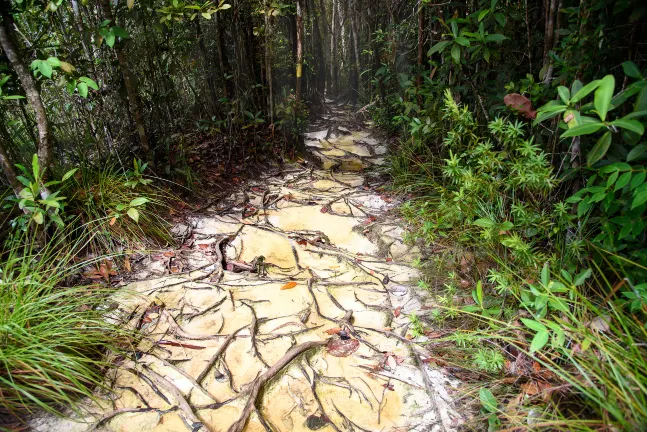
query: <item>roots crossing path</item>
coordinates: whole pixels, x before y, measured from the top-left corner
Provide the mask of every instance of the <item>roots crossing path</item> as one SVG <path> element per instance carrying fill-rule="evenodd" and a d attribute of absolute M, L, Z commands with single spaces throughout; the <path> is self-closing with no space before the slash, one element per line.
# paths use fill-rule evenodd
<path fill-rule="evenodd" d="M 185 242 L 182 249 L 169 253 L 169 260 L 153 261 L 139 273 L 141 279 L 122 290 L 120 312 L 144 334 L 132 358 L 125 359 L 106 380 L 115 393 L 83 407 L 84 414 L 72 420 L 35 419 L 32 423 L 34 430 L 178 431 L 431 431 L 452 430 L 461 422 L 447 390 L 455 383 L 424 363 L 427 353 L 410 340 L 408 315 L 421 307 L 414 288 L 419 276 L 410 263 L 419 251 L 403 244 L 401 222 L 391 214 L 397 203 L 379 192 L 384 180 L 372 174 L 374 166 L 381 164 L 387 148 L 367 132 L 343 129 L 333 114 L 326 119 L 328 127 L 306 134 L 306 146 L 322 162 L 319 169 L 308 163 L 285 166 L 243 186 L 173 231 Z"/>

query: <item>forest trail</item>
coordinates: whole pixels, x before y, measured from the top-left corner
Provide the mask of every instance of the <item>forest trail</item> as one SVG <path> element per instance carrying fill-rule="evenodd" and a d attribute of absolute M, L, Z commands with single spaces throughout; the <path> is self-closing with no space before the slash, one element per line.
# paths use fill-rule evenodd
<path fill-rule="evenodd" d="M 41 418 L 31 423 L 35 430 L 60 431 L 104 430 L 109 431 L 439 431 L 455 429 L 462 420 L 452 407 L 451 388 L 457 384 L 424 362 L 429 353 L 410 340 L 409 314 L 422 308 L 415 287 L 419 274 L 410 264 L 419 251 L 402 244 L 403 227 L 393 211 L 398 203 L 378 190 L 384 182 L 370 167 L 381 164 L 387 148 L 365 130 L 352 131 L 339 126 L 341 111 L 323 117 L 319 131 L 306 134 L 306 146 L 322 163 L 322 169 L 293 164 L 274 169 L 255 181 L 244 185 L 173 231 L 182 239 L 182 248 L 151 260 L 121 295 L 123 315 L 146 336 L 138 343 L 136 358 L 126 359 L 109 380 L 115 392 L 111 400 L 87 404 L 85 417 L 78 422 Z"/>

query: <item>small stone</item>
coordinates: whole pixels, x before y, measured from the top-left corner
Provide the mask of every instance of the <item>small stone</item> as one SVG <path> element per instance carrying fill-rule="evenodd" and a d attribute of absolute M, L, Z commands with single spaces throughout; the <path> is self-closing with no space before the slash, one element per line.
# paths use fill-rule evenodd
<path fill-rule="evenodd" d="M 310 415 L 307 419 L 306 426 L 307 424 L 308 429 L 313 430 L 317 430 L 322 428 L 326 426 L 327 424 L 326 420 L 323 417 L 314 415 Z"/>

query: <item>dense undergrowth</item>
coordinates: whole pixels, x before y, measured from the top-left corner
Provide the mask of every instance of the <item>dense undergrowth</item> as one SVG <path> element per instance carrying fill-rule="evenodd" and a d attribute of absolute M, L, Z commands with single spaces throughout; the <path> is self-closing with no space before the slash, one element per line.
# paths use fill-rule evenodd
<path fill-rule="evenodd" d="M 390 121 L 392 129 L 405 128 L 405 135 L 390 159 L 389 169 L 396 189 L 414 196 L 401 210 L 410 227 L 406 240 L 444 250 L 416 263 L 426 274 L 419 287 L 430 290 L 433 306 L 428 315 L 411 317 L 416 333 L 431 335 L 429 343 L 438 363 L 462 370 L 471 394 L 480 400 L 481 418 L 488 419 L 489 429 L 576 430 L 642 430 L 647 424 L 647 359 L 645 238 L 647 195 L 645 144 L 639 144 L 644 131 L 647 97 L 646 82 L 636 64 L 628 63 L 623 66 L 630 85 L 616 93 L 612 74 L 584 85 L 577 80 L 570 88 L 559 86 L 559 99 L 540 107 L 534 123 L 509 112 L 486 123 L 478 121 L 470 106 L 458 103 L 451 91 L 434 88 L 416 117 L 402 124 L 407 107 L 396 99 L 390 109 L 403 110 Z M 551 152 L 542 128 L 588 150 L 585 164 L 579 166 L 579 154 Z"/>

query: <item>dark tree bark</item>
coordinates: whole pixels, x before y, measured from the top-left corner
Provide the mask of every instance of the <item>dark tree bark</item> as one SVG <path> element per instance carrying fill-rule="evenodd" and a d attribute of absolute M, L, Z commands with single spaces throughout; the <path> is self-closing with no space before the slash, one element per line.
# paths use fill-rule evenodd
<path fill-rule="evenodd" d="M 122 75 L 128 96 L 130 110 L 136 125 L 140 144 L 142 151 L 153 164 L 152 155 L 151 156 L 149 141 L 145 126 L 141 105 L 141 101 L 139 97 L 135 79 L 128 67 L 126 58 L 122 48 L 119 44 L 115 44 L 114 48 Z M 101 6 L 105 18 L 116 24 L 111 8 L 109 0 L 101 0 Z"/>
<path fill-rule="evenodd" d="M 302 0 L 296 0 L 296 73 L 295 94 L 295 98 L 298 103 L 301 100 L 302 84 L 303 49 L 303 15 Z"/>
<path fill-rule="evenodd" d="M 215 16 L 215 21 L 217 36 L 216 43 L 219 67 L 220 72 L 223 85 L 223 93 L 226 98 L 233 98 L 235 93 L 235 87 L 233 83 L 227 76 L 231 75 L 231 70 L 226 50 L 224 47 L 224 34 L 218 12 Z"/>
<path fill-rule="evenodd" d="M 558 0 L 549 0 L 549 7 L 547 13 L 547 19 L 545 29 L 544 47 L 543 58 L 543 67 L 547 68 L 550 62 L 549 57 L 549 53 L 553 46 L 554 39 L 555 33 L 555 28 L 556 11 L 558 3 Z"/>
<path fill-rule="evenodd" d="M 267 2 L 265 5 L 264 17 L 265 27 L 265 58 L 266 78 L 268 89 L 268 104 L 269 108 L 270 124 L 274 124 L 274 109 L 273 88 L 273 84 L 271 56 L 271 43 L 270 45 L 271 27 L 269 10 L 269 5 Z"/>
<path fill-rule="evenodd" d="M 316 102 L 319 103 L 325 92 L 326 80 L 326 63 L 325 50 L 323 44 L 323 39 L 320 32 L 319 19 L 321 16 L 325 17 L 325 9 L 321 10 L 319 15 L 315 14 L 314 0 L 309 0 L 309 8 L 312 14 L 313 28 L 313 50 L 315 53 L 316 75 L 316 86 L 315 84 L 316 92 Z"/>
<path fill-rule="evenodd" d="M 351 64 L 350 79 L 349 78 L 350 86 L 350 102 L 353 107 L 357 105 L 359 89 L 359 52 L 358 37 L 355 13 L 352 9 L 348 11 L 350 15 L 350 20 L 351 36 L 349 41 L 353 47 L 351 54 L 354 59 Z"/>
<path fill-rule="evenodd" d="M 418 94 L 418 105 L 422 107 L 422 97 L 419 92 L 422 85 L 422 77 L 424 54 L 424 27 L 425 19 L 424 6 L 421 0 L 418 7 L 418 48 L 417 63 L 418 71 L 417 76 L 416 83 Z"/>
<path fill-rule="evenodd" d="M 3 141 L 0 137 L 0 166 L 17 198 L 22 187 L 17 178 L 17 176 L 14 167 L 6 150 L 3 143 Z"/>
<path fill-rule="evenodd" d="M 338 62 L 337 35 L 339 8 L 337 0 L 332 0 L 331 35 L 331 59 L 331 91 L 335 96 L 338 92 L 339 67 Z"/>
<path fill-rule="evenodd" d="M 20 57 L 18 46 L 14 38 L 14 25 L 13 18 L 10 13 L 11 7 L 9 0 L 0 0 L 0 13 L 2 21 L 0 23 L 0 44 L 9 61 L 12 68 L 16 73 L 25 92 L 27 100 L 34 111 L 38 130 L 38 144 L 37 151 L 39 163 L 42 169 L 50 168 L 53 140 L 49 123 L 44 106 L 41 99 L 39 90 L 31 72 L 27 68 Z M 44 189 L 45 196 L 49 194 L 48 190 Z"/>

